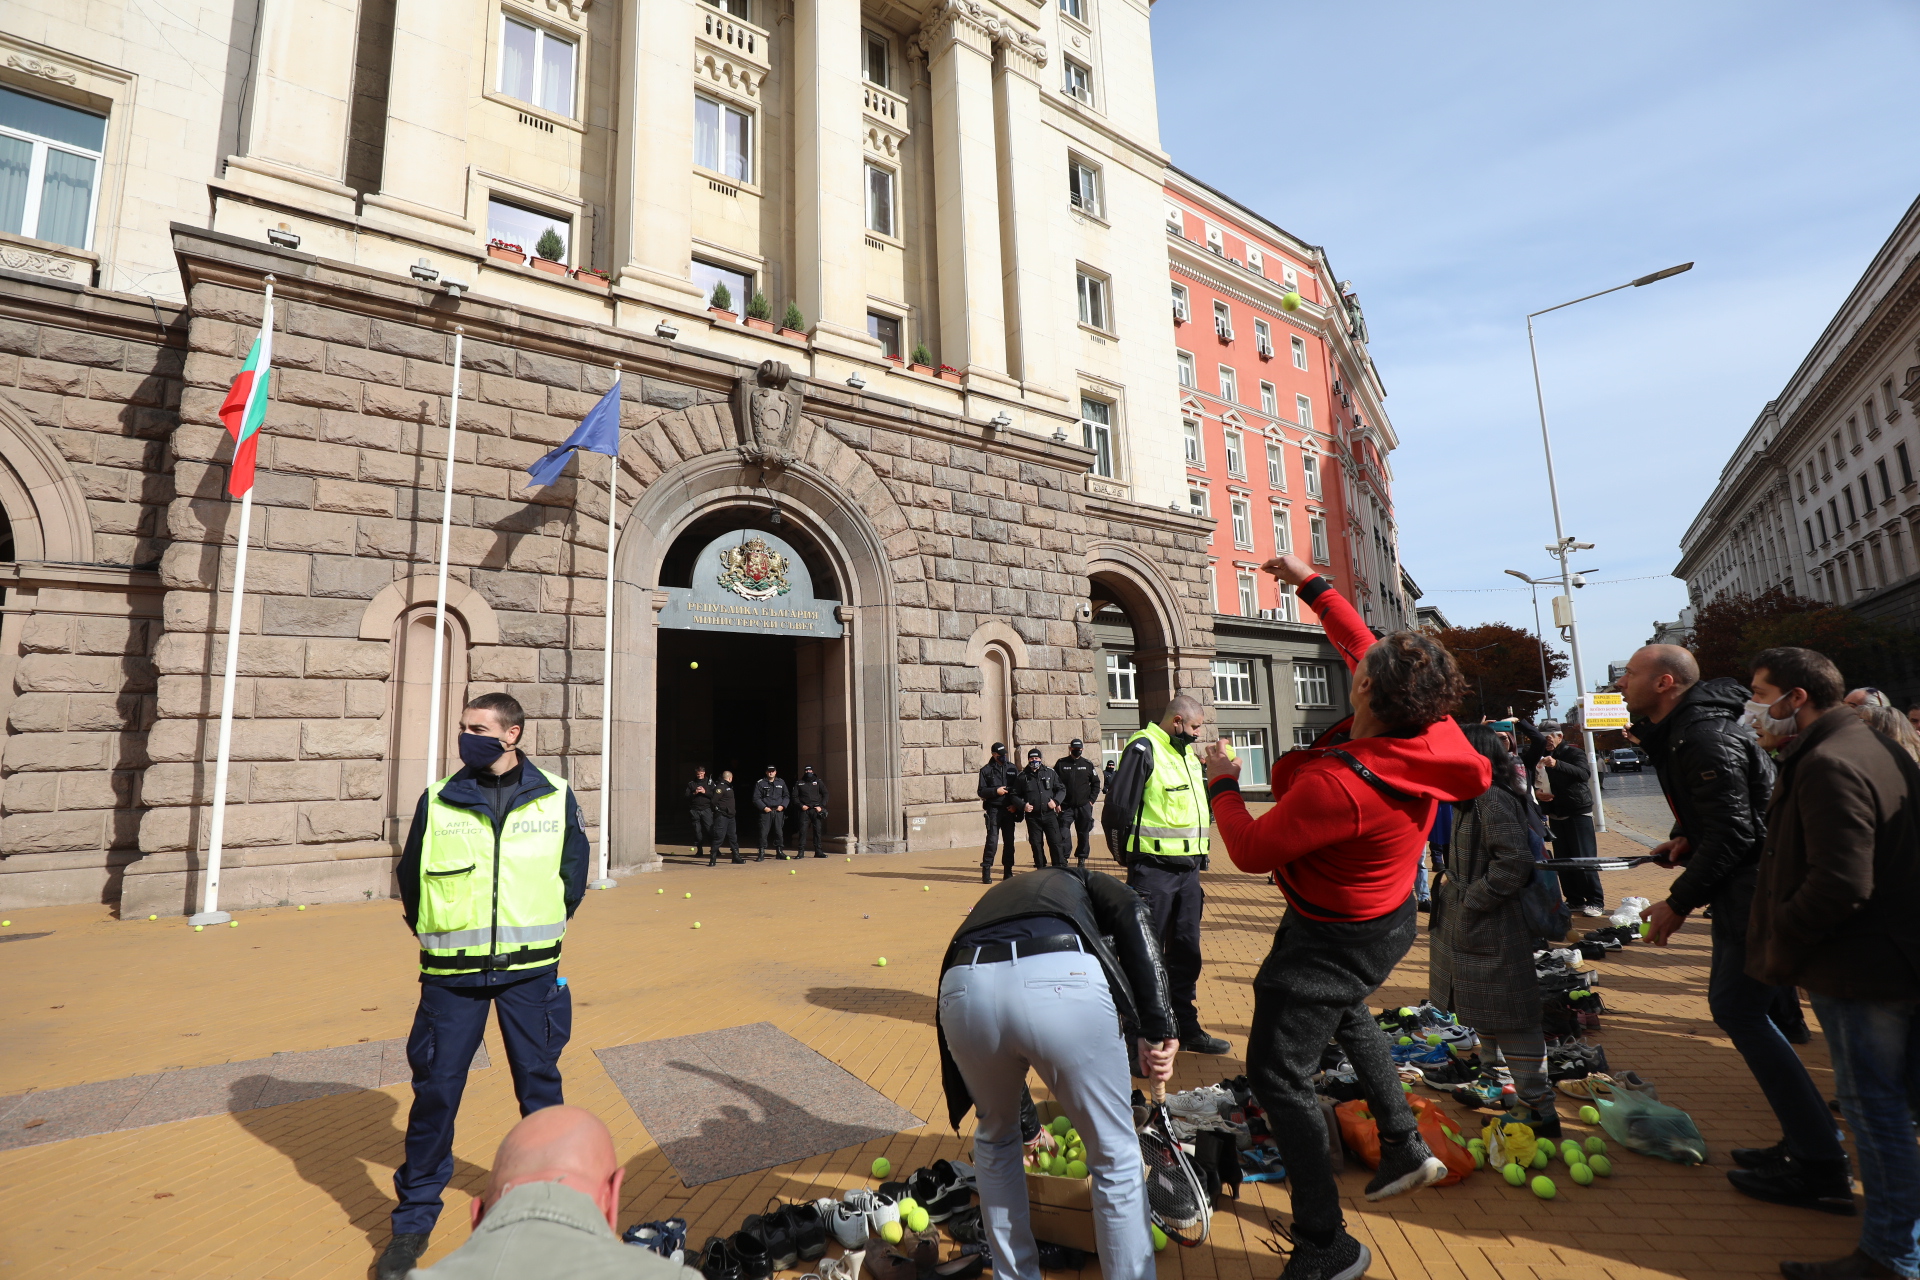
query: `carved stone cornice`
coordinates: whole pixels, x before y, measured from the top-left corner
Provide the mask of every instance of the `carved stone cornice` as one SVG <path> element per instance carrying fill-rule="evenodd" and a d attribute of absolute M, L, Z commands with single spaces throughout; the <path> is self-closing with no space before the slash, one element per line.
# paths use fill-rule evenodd
<path fill-rule="evenodd" d="M 908 55 L 930 61 L 956 42 L 966 42 L 982 53 L 998 46 L 1023 59 L 1036 69 L 1046 66 L 1049 50 L 1044 40 L 996 13 L 980 0 L 937 0 L 919 30 L 908 42 Z"/>

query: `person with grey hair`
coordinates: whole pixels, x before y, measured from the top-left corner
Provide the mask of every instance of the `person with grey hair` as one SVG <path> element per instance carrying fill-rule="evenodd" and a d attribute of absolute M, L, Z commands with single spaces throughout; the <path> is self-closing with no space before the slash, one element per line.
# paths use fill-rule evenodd
<path fill-rule="evenodd" d="M 1844 704 L 1852 707 L 1871 706 L 1892 708 L 1893 704 L 1891 700 L 1883 691 L 1871 686 L 1863 686 L 1851 690 L 1845 695 Z"/>

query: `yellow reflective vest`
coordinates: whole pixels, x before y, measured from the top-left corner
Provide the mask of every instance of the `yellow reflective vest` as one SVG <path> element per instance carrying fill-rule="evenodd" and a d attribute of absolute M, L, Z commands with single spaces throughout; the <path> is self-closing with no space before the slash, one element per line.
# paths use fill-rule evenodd
<path fill-rule="evenodd" d="M 453 774 L 428 789 L 426 827 L 421 843 L 421 892 L 416 924 L 422 973 L 439 977 L 474 971 L 507 971 L 542 967 L 557 960 L 567 920 L 560 864 L 566 838 L 568 782 L 544 770 L 538 770 L 554 790 L 510 810 L 497 834 L 489 816 L 444 802 L 440 795 Z"/>
<path fill-rule="evenodd" d="M 1171 857 L 1204 857 L 1209 853 L 1208 829 L 1210 819 L 1202 763 L 1191 751 L 1176 748 L 1161 725 L 1152 722 L 1129 737 L 1127 748 L 1144 739 L 1153 747 L 1153 770 L 1146 784 L 1136 820 L 1127 840 L 1127 853 Z"/>

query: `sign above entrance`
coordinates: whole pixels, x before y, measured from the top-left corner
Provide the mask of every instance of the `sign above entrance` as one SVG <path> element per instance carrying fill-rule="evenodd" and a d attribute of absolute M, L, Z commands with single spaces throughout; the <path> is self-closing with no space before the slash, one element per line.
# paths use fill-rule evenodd
<path fill-rule="evenodd" d="M 840 638 L 844 632 L 835 612 L 839 601 L 815 598 L 810 572 L 791 546 L 778 538 L 760 531 L 742 530 L 723 535 L 703 549 L 695 560 L 691 587 L 666 587 L 668 602 L 658 615 L 661 628 L 814 638 Z"/>

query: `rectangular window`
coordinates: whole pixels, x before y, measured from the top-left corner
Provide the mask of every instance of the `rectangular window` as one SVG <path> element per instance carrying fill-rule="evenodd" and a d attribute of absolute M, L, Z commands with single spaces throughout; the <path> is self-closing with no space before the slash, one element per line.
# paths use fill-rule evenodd
<path fill-rule="evenodd" d="M 868 332 L 881 346 L 884 356 L 898 360 L 903 356 L 901 319 L 891 316 L 870 312 L 866 315 Z"/>
<path fill-rule="evenodd" d="M 555 261 L 568 262 L 571 243 L 571 219 L 496 198 L 490 198 L 488 209 L 488 235 L 490 240 L 496 240 L 519 247 L 521 251 Z M 540 253 L 541 242 L 549 233 L 560 240 L 558 255 Z M 743 306 L 745 299 L 737 299 Z"/>
<path fill-rule="evenodd" d="M 1908 446 L 1904 441 L 1895 445 L 1895 451 L 1903 482 L 1903 489 L 1914 485 L 1914 473 L 1909 459 Z"/>
<path fill-rule="evenodd" d="M 1831 475 L 1831 466 L 1827 446 L 1823 444 L 1819 448 L 1820 469 L 1823 476 Z"/>
<path fill-rule="evenodd" d="M 1892 502 L 1893 495 L 1888 470 L 1884 457 L 1876 460 L 1875 466 L 1880 480 L 1883 495 L 1882 502 Z"/>
<path fill-rule="evenodd" d="M 1860 484 L 1864 510 L 1871 519 L 1876 505 L 1872 496 L 1871 477 L 1863 475 Z"/>
<path fill-rule="evenodd" d="M 1819 525 L 1820 544 L 1824 545 L 1829 540 L 1829 536 L 1824 512 L 1816 508 L 1815 517 Z"/>
<path fill-rule="evenodd" d="M 863 76 L 867 81 L 883 88 L 890 87 L 890 42 L 884 37 L 871 31 L 864 31 Z"/>
<path fill-rule="evenodd" d="M 1307 347 L 1305 339 L 1300 336 L 1296 335 L 1291 337 L 1292 360 L 1294 365 L 1297 369 L 1308 370 Z"/>
<path fill-rule="evenodd" d="M 1091 468 L 1094 474 L 1108 478 L 1113 478 L 1112 404 L 1083 396 L 1082 401 L 1082 420 L 1083 444 L 1096 454 Z"/>
<path fill-rule="evenodd" d="M 1245 457 L 1243 443 L 1243 433 L 1236 429 L 1225 429 L 1224 434 L 1226 468 L 1230 475 L 1241 477 L 1245 475 Z"/>
<path fill-rule="evenodd" d="M 750 21 L 749 0 L 705 0 L 709 5 L 740 19 Z"/>
<path fill-rule="evenodd" d="M 1229 402 L 1238 403 L 1237 388 L 1237 372 L 1230 366 L 1222 365 L 1218 366 L 1219 392 L 1221 398 Z"/>
<path fill-rule="evenodd" d="M 1317 707 L 1332 705 L 1326 665 L 1317 664 L 1294 663 L 1293 670 L 1295 693 L 1295 705 L 1302 707 Z"/>
<path fill-rule="evenodd" d="M 1270 487 L 1283 491 L 1287 488 L 1284 457 L 1284 445 L 1279 442 L 1269 442 L 1266 447 L 1268 478 Z"/>
<path fill-rule="evenodd" d="M 1110 329 L 1108 294 L 1108 281 L 1103 277 L 1091 274 L 1083 270 L 1078 272 L 1076 282 L 1080 323 L 1105 332 Z"/>
<path fill-rule="evenodd" d="M 1209 225 L 1205 227 L 1205 243 L 1208 250 L 1218 255 L 1224 256 L 1224 241 L 1223 234 L 1220 228 Z"/>
<path fill-rule="evenodd" d="M 1179 351 L 1176 355 L 1178 382 L 1182 388 L 1197 389 L 1195 361 L 1191 353 Z"/>
<path fill-rule="evenodd" d="M 1098 168 L 1075 157 L 1069 157 L 1070 201 L 1073 207 L 1099 217 L 1102 210 L 1100 172 Z"/>
<path fill-rule="evenodd" d="M 1293 748 L 1297 750 L 1308 749 L 1312 747 L 1318 735 L 1318 731 L 1312 727 L 1302 726 L 1297 726 L 1292 729 Z"/>
<path fill-rule="evenodd" d="M 1125 731 L 1102 731 L 1102 746 L 1103 769 L 1108 766 L 1116 767 L 1124 750 L 1126 742 L 1131 735 Z"/>
<path fill-rule="evenodd" d="M 1298 290 L 1298 276 L 1296 268 L 1291 265 L 1283 265 L 1282 272 L 1282 285 L 1289 290 Z"/>
<path fill-rule="evenodd" d="M 1849 445 L 1854 449 L 1860 448 L 1861 444 L 1857 418 L 1850 416 L 1846 421 Z"/>
<path fill-rule="evenodd" d="M 895 236 L 895 175 L 890 169 L 868 163 L 866 167 L 866 224 L 868 230 L 890 237 Z"/>
<path fill-rule="evenodd" d="M 1246 265 L 1251 271 L 1264 275 L 1262 251 L 1249 243 L 1246 247 Z"/>
<path fill-rule="evenodd" d="M 1842 527 L 1839 516 L 1836 499 L 1830 497 L 1828 501 L 1828 508 L 1832 521 L 1833 535 L 1838 538 Z"/>
<path fill-rule="evenodd" d="M 1847 510 L 1847 524 L 1850 526 L 1858 522 L 1858 514 L 1852 490 L 1850 486 L 1842 488 Z"/>
<path fill-rule="evenodd" d="M 1249 499 L 1235 497 L 1230 503 L 1233 538 L 1236 546 L 1245 549 L 1252 549 L 1253 541 Z"/>
<path fill-rule="evenodd" d="M 1190 319 L 1190 307 L 1188 290 L 1184 286 L 1176 285 L 1171 285 L 1171 294 L 1173 314 L 1176 323 L 1183 323 Z"/>
<path fill-rule="evenodd" d="M 1263 381 L 1259 383 L 1260 395 L 1260 407 L 1262 412 L 1271 416 L 1278 416 L 1277 392 L 1273 384 Z"/>
<path fill-rule="evenodd" d="M 1079 20 L 1085 21 L 1085 0 L 1059 0 L 1059 8 L 1062 13 Z"/>
<path fill-rule="evenodd" d="M 1281 582 L 1278 589 L 1276 616 L 1283 621 L 1296 622 L 1300 620 L 1300 615 L 1296 588 L 1292 584 Z"/>
<path fill-rule="evenodd" d="M 1257 352 L 1263 358 L 1271 359 L 1273 353 L 1273 349 L 1270 325 L 1264 320 L 1256 320 L 1254 325 Z"/>
<path fill-rule="evenodd" d="M 1312 428 L 1312 411 L 1310 398 L 1304 395 L 1296 395 L 1296 421 L 1301 427 Z"/>
<path fill-rule="evenodd" d="M 1254 702 L 1253 693 L 1252 664 L 1250 660 L 1213 659 L 1211 665 L 1216 703 L 1227 704 L 1249 705 Z M 1251 581 L 1251 572 L 1241 575 Z"/>
<path fill-rule="evenodd" d="M 537 27 L 503 16 L 498 92 L 563 116 L 573 117 L 576 44 Z"/>
<path fill-rule="evenodd" d="M 1213 304 L 1213 314 L 1216 333 L 1223 341 L 1232 341 L 1233 333 L 1230 305 L 1222 301 L 1216 300 Z"/>
<path fill-rule="evenodd" d="M 1199 420 L 1188 418 L 1183 420 L 1183 431 L 1185 460 L 1189 466 L 1204 466 L 1201 427 Z"/>
<path fill-rule="evenodd" d="M 1816 545 L 1814 539 L 1813 526 L 1811 520 L 1803 520 L 1803 524 L 1806 538 L 1806 549 L 1808 554 L 1812 554 Z"/>
<path fill-rule="evenodd" d="M 1091 80 L 1092 76 L 1089 68 L 1068 58 L 1063 60 L 1063 74 L 1062 93 L 1086 105 L 1090 105 L 1092 99 Z"/>
<path fill-rule="evenodd" d="M 1254 617 L 1258 613 L 1256 584 L 1253 571 L 1243 569 L 1236 571 L 1236 588 L 1240 615 L 1244 617 Z"/>
<path fill-rule="evenodd" d="M 107 118 L 0 87 L 0 230 L 82 249 L 90 247 Z"/>
<path fill-rule="evenodd" d="M 1309 517 L 1310 544 L 1313 563 L 1330 564 L 1325 517 L 1317 514 Z"/>
<path fill-rule="evenodd" d="M 1272 513 L 1275 550 L 1276 555 L 1290 554 L 1292 550 L 1290 522 L 1290 510 L 1283 506 L 1275 506 Z"/>
<path fill-rule="evenodd" d="M 1115 703 L 1133 704 L 1137 702 L 1136 668 L 1133 656 L 1108 653 L 1106 657 L 1107 688 L 1109 701 Z"/>
<path fill-rule="evenodd" d="M 1267 755 L 1266 731 L 1261 729 L 1246 730 L 1227 730 L 1222 734 L 1233 748 L 1242 765 L 1242 778 L 1248 787 L 1268 787 L 1271 782 L 1271 771 Z"/>
<path fill-rule="evenodd" d="M 752 182 L 752 115 L 703 95 L 696 95 L 695 132 L 695 164 L 736 181 Z"/>
<path fill-rule="evenodd" d="M 1207 492 L 1204 488 L 1190 487 L 1188 492 L 1190 513 L 1196 516 L 1206 517 L 1209 513 L 1209 506 Z"/>
<path fill-rule="evenodd" d="M 1310 452 L 1302 452 L 1302 463 L 1306 494 L 1316 497 L 1322 496 L 1322 487 L 1319 456 Z"/>

